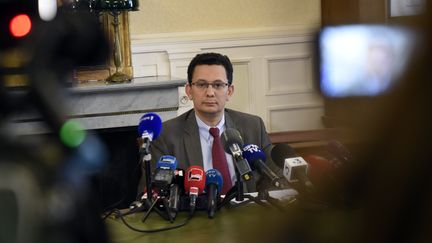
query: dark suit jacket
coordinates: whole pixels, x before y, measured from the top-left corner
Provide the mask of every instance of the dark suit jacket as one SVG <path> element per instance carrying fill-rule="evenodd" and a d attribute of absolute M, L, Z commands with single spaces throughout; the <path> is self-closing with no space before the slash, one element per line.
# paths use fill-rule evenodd
<path fill-rule="evenodd" d="M 189 167 L 195 165 L 203 166 L 203 162 L 199 131 L 194 110 L 192 109 L 187 112 L 177 117 L 163 123 L 161 134 L 157 139 L 153 141 L 150 148 L 152 156 L 152 169 L 155 169 L 156 161 L 163 155 L 171 155 L 176 157 L 178 163 L 177 167 L 185 170 Z M 257 116 L 236 111 L 229 109 L 225 109 L 225 126 L 228 128 L 233 128 L 239 131 L 243 139 L 244 144 L 253 144 L 258 145 L 264 151 L 270 151 L 271 142 L 261 118 Z M 254 187 L 248 183 L 247 187 L 249 191 L 255 191 Z M 139 188 L 143 188 L 144 181 L 142 177 Z"/>

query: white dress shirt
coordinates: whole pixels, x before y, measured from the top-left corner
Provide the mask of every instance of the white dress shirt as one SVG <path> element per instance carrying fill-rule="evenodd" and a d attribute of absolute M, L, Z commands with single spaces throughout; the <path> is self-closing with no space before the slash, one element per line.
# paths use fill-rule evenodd
<path fill-rule="evenodd" d="M 202 153 L 203 161 L 203 165 L 204 171 L 206 171 L 213 168 L 212 157 L 212 145 L 214 140 L 209 131 L 211 127 L 206 124 L 195 114 L 199 130 L 200 138 Z M 227 159 L 228 167 L 230 174 L 230 176 L 233 186 L 236 181 L 235 166 L 234 168 L 233 159 L 231 155 L 225 152 L 226 157 Z M 224 132 L 225 128 L 225 117 L 223 114 L 221 121 L 215 126 L 219 129 L 220 135 Z"/>

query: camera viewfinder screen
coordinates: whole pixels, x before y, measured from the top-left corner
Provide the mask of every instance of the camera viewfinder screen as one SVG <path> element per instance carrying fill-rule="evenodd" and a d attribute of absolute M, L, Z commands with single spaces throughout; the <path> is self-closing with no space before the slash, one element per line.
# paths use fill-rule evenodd
<path fill-rule="evenodd" d="M 406 29 L 399 27 L 394 27 L 375 25 L 347 25 L 345 26 L 326 27 L 320 32 L 318 43 L 320 59 L 320 89 L 324 96 L 331 97 L 374 96 L 382 94 L 392 89 L 405 69 L 410 56 L 413 42 L 413 34 Z"/>

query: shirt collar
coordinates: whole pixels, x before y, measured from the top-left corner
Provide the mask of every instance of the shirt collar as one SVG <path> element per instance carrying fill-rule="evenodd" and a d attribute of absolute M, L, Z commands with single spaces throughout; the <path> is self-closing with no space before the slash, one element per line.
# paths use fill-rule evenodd
<path fill-rule="evenodd" d="M 208 141 L 211 137 L 211 133 L 210 135 L 209 130 L 211 127 L 206 124 L 195 114 L 196 119 L 199 130 L 199 133 L 205 137 Z M 216 126 L 219 130 L 221 134 L 224 130 L 225 120 L 225 115 L 224 112 L 220 121 Z"/>

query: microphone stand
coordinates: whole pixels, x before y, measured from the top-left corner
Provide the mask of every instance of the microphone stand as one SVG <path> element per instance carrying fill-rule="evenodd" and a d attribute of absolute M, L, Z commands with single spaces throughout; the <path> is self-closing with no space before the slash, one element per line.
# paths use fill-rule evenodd
<path fill-rule="evenodd" d="M 125 216 L 131 214 L 139 212 L 142 210 L 144 210 L 147 205 L 150 209 L 152 207 L 151 204 L 152 206 L 153 193 L 151 189 L 151 161 L 150 144 L 150 140 L 148 136 L 146 136 L 146 133 L 143 133 L 142 138 L 142 143 L 139 149 L 140 161 L 144 166 L 145 180 L 145 184 L 147 191 L 147 199 L 144 199 L 144 203 L 141 198 L 137 201 L 141 204 L 136 207 L 135 207 L 124 213 L 121 213 L 121 216 Z"/>
<path fill-rule="evenodd" d="M 151 205 L 153 196 L 151 188 L 151 163 L 150 142 L 151 142 L 149 136 L 145 133 L 142 134 L 141 141 L 139 137 L 137 141 L 142 142 L 142 143 L 139 149 L 140 158 L 140 162 L 144 164 L 145 176 L 145 181 L 147 192 L 147 197 L 148 198 L 143 201 L 148 201 Z M 124 216 L 138 212 L 139 212 L 144 209 L 146 205 L 150 207 L 152 206 L 145 204 L 147 203 L 142 203 L 142 204 L 136 207 L 131 209 L 125 213 L 121 213 L 121 216 Z M 141 200 L 138 201 L 142 202 Z"/>
<path fill-rule="evenodd" d="M 263 189 L 258 191 L 258 198 L 266 200 L 268 203 L 277 209 L 283 212 L 285 212 L 285 209 L 280 205 L 279 200 L 274 198 L 269 195 L 269 190 L 267 189 Z"/>
<path fill-rule="evenodd" d="M 147 191 L 147 199 L 152 200 L 151 180 L 151 161 L 150 144 L 150 140 L 144 133 L 143 135 L 143 142 L 140 149 L 140 154 L 142 163 L 144 163 L 145 176 L 145 180 Z"/>
<path fill-rule="evenodd" d="M 148 202 L 147 205 L 149 205 L 149 208 L 146 213 L 141 220 L 144 224 L 150 214 L 153 210 L 160 216 L 164 219 L 169 221 L 172 223 L 174 222 L 174 218 L 168 206 L 168 202 L 166 197 L 162 197 L 162 198 L 158 196 L 152 203 L 151 200 L 147 201 Z M 162 200 L 162 202 L 164 206 L 166 209 L 166 215 L 162 213 L 159 209 L 155 207 L 157 202 L 160 200 Z"/>
<path fill-rule="evenodd" d="M 142 222 L 145 222 L 152 210 L 155 210 L 160 216 L 166 220 L 173 222 L 173 218 L 170 212 L 168 212 L 168 216 L 164 215 L 159 209 L 155 208 L 156 204 L 159 200 L 159 196 L 153 201 L 152 183 L 151 178 L 151 158 L 150 148 L 151 136 L 145 132 L 142 135 L 143 142 L 141 146 L 139 151 L 142 163 L 144 163 L 145 176 L 145 180 L 147 191 L 147 195 L 146 204 L 149 208 L 147 212 L 142 219 Z M 164 203 L 165 205 L 165 200 Z"/>
<path fill-rule="evenodd" d="M 228 205 L 227 207 L 232 208 L 236 207 L 252 202 L 254 202 L 259 205 L 264 207 L 268 207 L 268 206 L 265 202 L 261 201 L 258 197 L 255 197 L 251 195 L 242 195 L 243 200 L 239 203 L 235 204 L 229 204 L 229 203 L 232 199 L 237 198 L 239 189 L 238 190 L 238 185 L 240 185 L 236 183 L 236 185 L 227 193 L 225 197 L 222 201 L 217 207 L 218 210 L 223 207 L 223 206 Z M 244 198 L 248 199 L 249 200 L 244 200 Z"/>
<path fill-rule="evenodd" d="M 238 202 L 244 201 L 244 190 L 242 178 L 239 171 L 237 167 L 235 167 L 236 178 L 236 182 L 234 186 L 229 190 L 222 201 L 218 206 L 217 209 L 219 209 L 230 202 L 231 200 L 235 198 Z M 233 154 L 233 160 L 235 164 L 237 161 L 236 155 L 235 157 Z"/>
<path fill-rule="evenodd" d="M 236 180 L 237 178 L 236 185 L 237 191 L 236 197 L 236 201 L 244 201 L 244 187 L 243 182 L 241 178 L 240 174 L 237 169 L 235 170 L 236 174 Z"/>
<path fill-rule="evenodd" d="M 234 187 L 233 187 L 229 190 L 220 204 L 218 204 L 217 208 L 218 210 L 229 203 L 232 199 L 236 198 L 238 194 L 238 188 L 237 190 L 238 185 L 237 181 Z"/>

